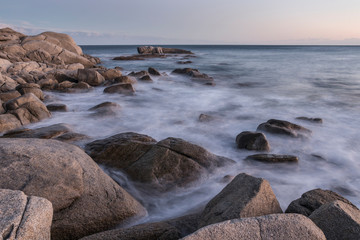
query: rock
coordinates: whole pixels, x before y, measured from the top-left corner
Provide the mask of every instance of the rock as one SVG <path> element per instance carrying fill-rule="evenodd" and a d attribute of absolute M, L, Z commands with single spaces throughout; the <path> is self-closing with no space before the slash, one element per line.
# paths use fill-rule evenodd
<path fill-rule="evenodd" d="M 68 81 L 64 81 L 60 83 L 55 86 L 54 90 L 65 92 L 69 92 L 72 90 L 69 90 L 69 89 L 74 87 L 75 83 Z"/>
<path fill-rule="evenodd" d="M 137 60 L 145 60 L 145 58 L 143 56 L 139 55 L 134 55 L 132 56 L 123 56 L 115 57 L 111 60 L 126 61 L 132 60 L 130 61 Z"/>
<path fill-rule="evenodd" d="M 55 138 L 53 138 L 53 139 L 64 142 L 71 143 L 83 140 L 86 140 L 90 138 L 86 135 L 74 132 L 66 132 Z"/>
<path fill-rule="evenodd" d="M 50 104 L 46 105 L 47 109 L 51 112 L 56 112 L 54 111 L 63 112 L 67 112 L 68 110 L 66 105 L 65 104 L 53 103 L 54 104 Z"/>
<path fill-rule="evenodd" d="M 137 216 L 142 216 L 146 213 L 144 208 L 100 169 L 92 159 L 76 146 L 52 140 L 38 139 L 0 139 L 0 163 L 0 188 L 21 189 L 25 194 L 38 196 L 46 198 L 53 203 L 54 213 L 51 234 L 53 239 L 77 239 L 97 232 L 104 231 Z"/>
<path fill-rule="evenodd" d="M 107 69 L 104 71 L 100 71 L 100 73 L 105 79 L 106 80 L 112 80 L 116 78 L 121 77 L 122 75 L 121 71 L 116 69 Z"/>
<path fill-rule="evenodd" d="M 197 229 L 193 227 L 196 226 L 197 215 L 188 215 L 182 217 L 161 222 L 147 223 L 124 229 L 116 229 L 107 231 L 82 238 L 81 240 L 103 240 L 101 239 L 114 240 L 118 239 L 127 240 L 131 240 L 135 239 L 140 240 L 176 240 L 189 234 L 195 231 Z"/>
<path fill-rule="evenodd" d="M 161 73 L 157 70 L 154 68 L 150 67 L 149 66 L 148 71 L 151 75 L 157 76 L 161 76 Z"/>
<path fill-rule="evenodd" d="M 269 163 L 275 163 L 290 162 L 294 163 L 295 161 L 297 164 L 298 160 L 298 157 L 291 155 L 286 155 L 268 154 L 254 154 L 256 155 L 251 155 L 246 157 L 247 160 L 252 160 Z"/>
<path fill-rule="evenodd" d="M 84 91 L 89 90 L 90 90 L 94 87 L 91 87 L 88 83 L 84 82 L 80 82 L 76 83 L 71 87 L 75 89 L 86 90 Z"/>
<path fill-rule="evenodd" d="M 89 111 L 94 111 L 93 116 L 104 117 L 108 116 L 115 115 L 118 113 L 121 108 L 120 105 L 114 102 L 104 102 L 102 103 L 97 105 L 89 109 Z"/>
<path fill-rule="evenodd" d="M 0 114 L 0 132 L 9 131 L 7 130 L 15 129 L 21 126 L 21 122 L 15 116 L 11 114 Z"/>
<path fill-rule="evenodd" d="M 270 151 L 270 146 L 268 141 L 263 133 L 246 131 L 237 135 L 236 139 L 237 147 L 241 149 L 253 150 L 260 151 Z"/>
<path fill-rule="evenodd" d="M 213 116 L 205 114 L 200 114 L 198 119 L 199 119 L 200 122 L 210 122 L 214 120 L 215 118 Z"/>
<path fill-rule="evenodd" d="M 238 175 L 218 194 L 210 201 L 209 201 L 201 215 L 199 225 L 200 227 L 227 220 L 239 218 L 254 217 L 276 213 L 283 213 L 274 193 L 273 192 L 269 182 L 261 178 L 257 178 L 243 173 Z"/>
<path fill-rule="evenodd" d="M 353 206 L 351 202 L 345 198 L 334 192 L 329 190 L 315 189 L 314 189 L 302 194 L 301 198 L 292 201 L 288 207 L 285 212 L 288 213 L 297 213 L 302 214 L 306 216 L 310 216 L 312 212 L 320 207 L 325 204 L 331 202 L 338 200 Z"/>
<path fill-rule="evenodd" d="M 120 76 L 122 77 L 118 77 L 112 80 L 111 83 L 112 84 L 118 84 L 120 83 L 125 84 L 125 83 L 129 84 L 133 84 L 137 82 L 136 78 L 129 76 Z"/>
<path fill-rule="evenodd" d="M 191 61 L 178 61 L 177 64 L 190 64 L 193 62 Z"/>
<path fill-rule="evenodd" d="M 9 101 L 4 104 L 6 110 L 10 113 L 16 116 L 20 121 L 22 125 L 23 125 L 40 121 L 51 116 L 50 112 L 48 111 L 46 107 L 34 94 L 30 93 L 27 93 L 17 98 L 13 99 Z"/>
<path fill-rule="evenodd" d="M 72 132 L 71 126 L 67 124 L 59 123 L 61 124 L 56 124 L 45 127 L 43 127 L 35 129 L 22 129 L 10 131 L 4 134 L 1 138 L 36 138 L 47 139 L 54 138 L 58 136 L 68 132 Z"/>
<path fill-rule="evenodd" d="M 11 78 L 7 76 L 3 75 L 0 72 L 0 92 L 6 92 L 14 90 L 15 88 L 18 84 L 16 81 Z"/>
<path fill-rule="evenodd" d="M 47 90 L 51 90 L 55 88 L 58 83 L 58 81 L 53 79 L 43 79 L 37 82 L 37 84 L 42 88 L 40 89 Z"/>
<path fill-rule="evenodd" d="M 97 140 L 87 144 L 85 148 L 86 152 L 98 163 L 117 168 L 122 169 L 128 168 L 132 164 L 135 162 L 151 148 L 156 142 L 156 140 L 146 135 L 130 132 L 126 132 L 115 135 L 105 139 Z"/>
<path fill-rule="evenodd" d="M 100 140 L 87 144 L 85 149 L 92 158 L 99 163 L 125 171 L 132 179 L 138 182 L 140 187 L 146 183 L 151 188 L 158 191 L 163 192 L 179 187 L 186 187 L 201 179 L 206 177 L 218 168 L 234 163 L 232 160 L 212 154 L 203 148 L 180 139 L 176 138 L 168 138 L 157 143 L 156 141 L 148 136 L 134 133 L 124 133 L 102 140 Z"/>
<path fill-rule="evenodd" d="M 305 128 L 301 126 L 287 121 L 272 119 L 271 119 L 264 123 L 260 124 L 257 129 L 257 131 L 263 131 L 275 134 L 285 135 L 296 138 L 303 137 L 307 137 L 310 133 L 311 135 L 311 130 Z"/>
<path fill-rule="evenodd" d="M 150 46 L 140 46 L 142 47 L 138 47 L 137 50 L 139 54 L 193 54 L 191 51 L 179 49 L 171 48 L 156 47 Z"/>
<path fill-rule="evenodd" d="M 0 72 L 7 72 L 7 70 L 10 69 L 8 68 L 12 66 L 12 63 L 9 61 L 5 59 L 0 58 Z M 0 37 L 1 39 L 1 34 Z M 1 44 L 1 40 L 0 42 Z"/>
<path fill-rule="evenodd" d="M 149 82 L 153 82 L 153 81 L 149 75 L 146 75 L 142 77 L 138 80 Z"/>
<path fill-rule="evenodd" d="M 135 77 L 137 78 L 141 78 L 141 77 L 149 75 L 149 72 L 145 71 L 141 71 L 137 72 L 132 72 L 127 75 Z"/>
<path fill-rule="evenodd" d="M 20 41 L 21 38 L 25 37 L 25 35 L 21 33 L 17 32 L 10 28 L 4 28 L 0 29 L 0 44 L 5 43 L 11 41 Z"/>
<path fill-rule="evenodd" d="M 101 74 L 94 70 L 88 69 L 79 69 L 77 75 L 78 82 L 79 81 L 85 82 L 93 86 L 98 86 L 102 84 L 105 80 L 105 79 Z"/>
<path fill-rule="evenodd" d="M 358 240 L 360 236 L 360 213 L 359 209 L 355 208 L 351 205 L 350 205 L 338 200 L 333 202 L 327 203 L 323 205 L 319 208 L 314 211 L 309 217 L 324 233 L 328 240 L 346 239 L 353 240 Z"/>
<path fill-rule="evenodd" d="M 12 91 L 11 91 L 0 93 L 0 100 L 4 102 L 6 102 L 13 99 L 21 96 L 21 95 L 18 91 L 14 90 Z"/>
<path fill-rule="evenodd" d="M 297 117 L 296 119 L 301 120 L 317 123 L 323 123 L 323 120 L 320 118 L 314 118 L 302 117 Z"/>
<path fill-rule="evenodd" d="M 44 100 L 44 94 L 40 88 L 40 85 L 33 83 L 28 83 L 26 84 L 22 84 L 17 86 L 16 89 L 21 95 L 23 95 L 27 93 L 32 93 L 38 98 L 41 100 Z"/>
<path fill-rule="evenodd" d="M 174 74 L 185 75 L 190 77 L 192 81 L 194 81 L 202 83 L 206 85 L 215 85 L 214 80 L 214 79 L 206 74 L 200 73 L 199 70 L 190 68 L 184 68 L 182 69 L 176 69 L 171 73 Z"/>
<path fill-rule="evenodd" d="M 210 225 L 202 228 L 192 234 L 181 239 L 184 240 L 192 240 L 215 239 L 249 239 L 286 240 L 291 239 L 306 240 L 310 239 L 315 240 L 326 240 L 326 239 L 323 233 L 311 220 L 304 216 L 296 214 L 274 214 L 265 216 L 248 218 L 234 219 Z"/>
<path fill-rule="evenodd" d="M 51 202 L 43 198 L 32 196 L 28 197 L 23 192 L 5 189 L 0 189 L 0 213 L 1 211 L 0 229 L 1 239 L 11 239 L 34 240 L 39 239 L 43 240 L 50 239 L 50 231 L 53 214 L 53 210 Z"/>
<path fill-rule="evenodd" d="M 110 86 L 104 89 L 104 93 L 112 93 L 110 94 L 116 93 L 128 95 L 133 95 L 135 93 L 135 89 L 133 88 L 132 84 L 116 84 L 111 86 Z"/>

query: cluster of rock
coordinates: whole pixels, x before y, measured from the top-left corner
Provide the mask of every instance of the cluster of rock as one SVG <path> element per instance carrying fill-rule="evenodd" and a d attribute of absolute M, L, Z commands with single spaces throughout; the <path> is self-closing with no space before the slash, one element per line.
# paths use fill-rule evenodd
<path fill-rule="evenodd" d="M 312 131 L 304 127 L 287 121 L 274 119 L 271 119 L 266 122 L 260 124 L 257 128 L 257 132 L 245 131 L 237 135 L 236 139 L 236 143 L 238 148 L 243 149 L 259 151 L 263 151 L 267 152 L 270 151 L 270 145 L 264 133 L 265 132 L 272 134 L 281 135 L 290 137 L 295 138 L 308 138 L 311 134 Z M 291 155 L 287 155 L 269 154 L 263 153 L 261 154 L 256 154 L 248 156 L 246 159 L 270 163 L 289 162 L 298 162 L 298 157 Z M 322 119 L 316 118 L 298 117 L 297 119 L 309 121 L 317 123 L 322 123 Z"/>

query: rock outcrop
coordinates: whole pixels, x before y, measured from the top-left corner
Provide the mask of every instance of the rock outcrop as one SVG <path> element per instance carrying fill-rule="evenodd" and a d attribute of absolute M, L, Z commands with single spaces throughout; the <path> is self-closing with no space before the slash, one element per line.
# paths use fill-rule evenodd
<path fill-rule="evenodd" d="M 275 214 L 259 217 L 235 219 L 222 222 L 207 226 L 200 229 L 194 233 L 182 239 L 183 240 L 192 240 L 215 239 L 253 239 L 282 240 L 296 239 L 301 240 L 306 240 L 310 239 L 315 240 L 326 240 L 324 234 L 311 220 L 304 216 L 297 214 Z"/>
<path fill-rule="evenodd" d="M 237 176 L 218 194 L 210 201 L 208 203 L 200 216 L 199 228 L 200 227 L 227 220 L 239 218 L 254 217 L 277 213 L 282 213 L 279 203 L 276 198 L 268 181 L 261 178 L 257 178 L 243 173 Z"/>
<path fill-rule="evenodd" d="M 100 169 L 92 159 L 76 146 L 52 140 L 34 139 L 0 139 L 0 163 L 0 188 L 17 190 L 21 190 L 28 195 L 33 195 L 46 198 L 53 204 L 54 212 L 52 227 L 52 239 L 77 239 L 98 232 L 106 230 L 137 216 L 143 216 L 146 212 L 142 206 Z"/>
<path fill-rule="evenodd" d="M 139 54 L 194 54 L 190 51 L 181 49 L 169 48 L 158 47 L 148 46 L 140 46 L 142 47 L 138 47 L 137 50 Z"/>
<path fill-rule="evenodd" d="M 50 240 L 50 231 L 53 214 L 53 210 L 51 202 L 50 202 L 44 198 L 33 196 L 26 196 L 23 192 L 5 189 L 0 189 L 0 211 L 1 215 L 0 222 L 0 233 L 1 239 L 30 240 Z"/>

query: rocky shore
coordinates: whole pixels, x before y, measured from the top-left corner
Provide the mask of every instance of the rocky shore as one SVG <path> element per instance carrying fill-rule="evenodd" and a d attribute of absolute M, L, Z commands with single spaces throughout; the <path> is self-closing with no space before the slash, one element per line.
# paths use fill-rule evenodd
<path fill-rule="evenodd" d="M 50 91 L 78 94 L 103 86 L 105 94 L 121 94 L 130 96 L 136 94 L 135 83 L 150 84 L 154 77 L 170 77 L 153 68 L 138 72 L 133 72 L 125 77 L 119 68 L 109 69 L 101 66 L 99 59 L 83 53 L 70 36 L 58 33 L 47 32 L 34 36 L 26 36 L 11 29 L 0 29 L 0 142 L 0 213 L 0 232 L 3 239 L 172 239 L 360 239 L 360 210 L 346 198 L 330 190 L 314 189 L 301 195 L 283 211 L 268 181 L 240 172 L 235 176 L 224 176 L 222 181 L 228 183 L 216 196 L 202 206 L 183 216 L 158 222 L 134 224 L 147 216 L 150 207 L 142 201 L 143 197 L 160 197 L 164 194 L 185 190 L 206 181 L 215 173 L 235 165 L 236 161 L 212 153 L 200 146 L 180 138 L 168 137 L 159 141 L 142 133 L 124 132 L 103 139 L 92 139 L 83 134 L 75 133 L 68 124 L 58 124 L 29 130 L 26 125 L 51 117 L 51 111 L 67 111 L 66 105 L 52 103 L 46 94 Z M 265 133 L 298 141 L 304 141 L 311 137 L 312 130 L 285 120 L 271 119 L 254 129 L 234 134 L 234 146 L 250 153 L 245 161 L 259 161 L 271 164 L 298 163 L 298 156 L 270 154 L 272 147 Z M 181 76 L 192 84 L 215 86 L 214 78 L 193 68 L 174 69 L 172 74 Z M 160 57 L 166 54 L 194 54 L 186 50 L 144 46 L 138 48 L 139 57 Z M 89 116 L 95 117 L 114 116 L 121 106 L 113 102 L 104 102 L 89 109 Z M 133 184 L 136 191 L 131 191 L 117 179 L 113 179 L 104 172 L 104 168 L 115 169 L 125 174 Z M 199 121 L 205 124 L 217 118 L 210 115 L 200 114 Z M 303 121 L 322 123 L 320 118 L 298 117 Z"/>

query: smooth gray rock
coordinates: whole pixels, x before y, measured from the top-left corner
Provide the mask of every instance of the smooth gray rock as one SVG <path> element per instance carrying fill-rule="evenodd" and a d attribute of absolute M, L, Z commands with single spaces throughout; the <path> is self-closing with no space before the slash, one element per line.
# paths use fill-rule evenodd
<path fill-rule="evenodd" d="M 268 141 L 263 133 L 256 132 L 244 131 L 237 135 L 236 140 L 236 141 L 238 148 L 243 149 L 261 151 L 269 151 L 270 149 L 270 145 Z"/>

